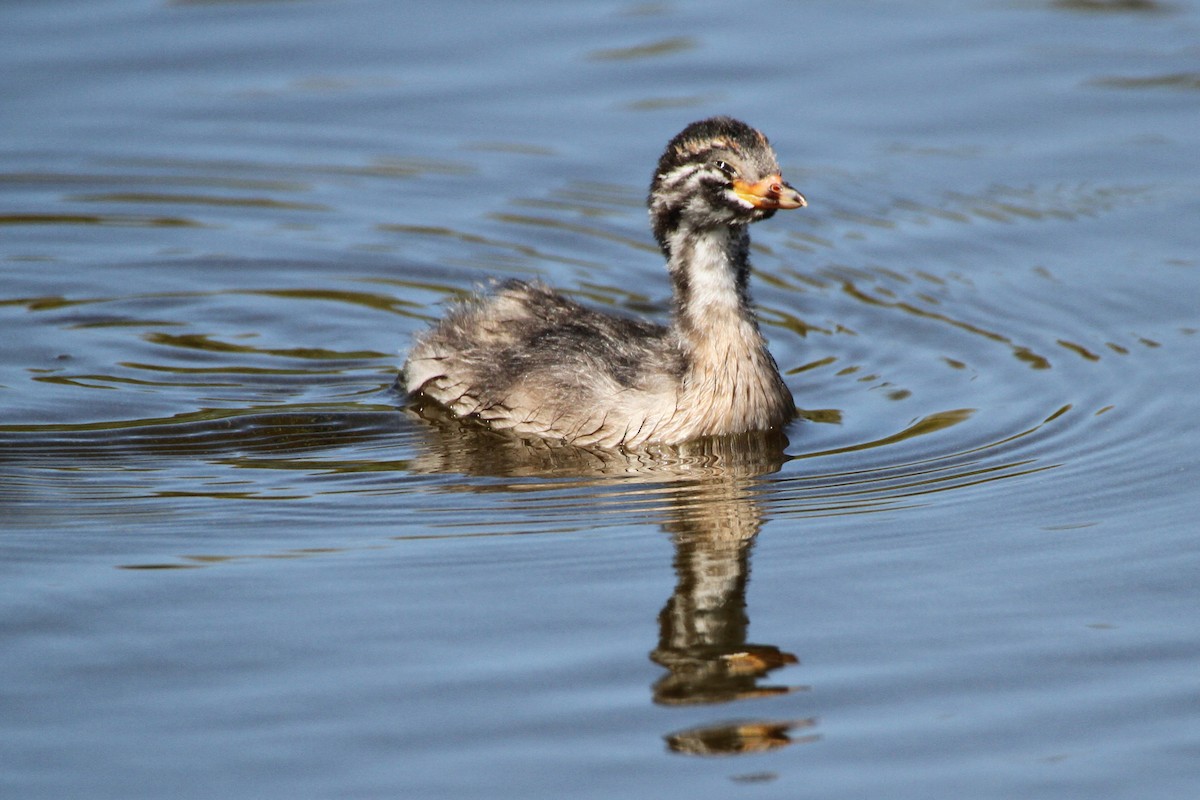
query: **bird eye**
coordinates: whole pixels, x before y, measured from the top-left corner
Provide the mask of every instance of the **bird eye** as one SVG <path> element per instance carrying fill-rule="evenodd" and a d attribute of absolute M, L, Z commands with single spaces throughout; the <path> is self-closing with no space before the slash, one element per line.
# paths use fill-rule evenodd
<path fill-rule="evenodd" d="M 724 174 L 727 178 L 732 179 L 737 176 L 736 170 L 728 163 L 722 160 L 717 160 L 713 162 L 713 166 L 718 170 Z"/>

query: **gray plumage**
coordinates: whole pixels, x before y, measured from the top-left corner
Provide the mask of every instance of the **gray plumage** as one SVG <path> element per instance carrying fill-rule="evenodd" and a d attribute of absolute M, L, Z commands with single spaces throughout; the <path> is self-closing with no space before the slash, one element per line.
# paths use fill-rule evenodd
<path fill-rule="evenodd" d="M 748 224 L 771 216 L 775 210 L 805 206 L 804 198 L 782 180 L 774 153 L 763 134 L 734 119 L 719 117 L 691 124 L 671 141 L 659 162 L 648 198 L 652 225 L 673 282 L 674 312 L 669 327 L 590 310 L 540 284 L 509 281 L 492 294 L 462 303 L 415 341 L 401 376 L 407 391 L 439 403 L 457 416 L 476 419 L 495 429 L 589 446 L 635 448 L 646 443 L 677 443 L 704 436 L 779 429 L 793 418 L 796 409 L 758 327 L 749 299 Z"/>

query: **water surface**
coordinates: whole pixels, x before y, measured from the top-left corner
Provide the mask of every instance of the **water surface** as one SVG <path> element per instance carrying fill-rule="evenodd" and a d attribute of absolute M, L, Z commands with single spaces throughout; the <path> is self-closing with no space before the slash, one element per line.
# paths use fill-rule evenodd
<path fill-rule="evenodd" d="M 14 5 L 0 34 L 0 353 L 1 791 L 11 797 L 607 797 L 622 796 L 1178 798 L 1200 785 L 1197 436 L 1200 161 L 1197 3 L 1016 2 L 774 5 L 563 3 L 492 4 L 105 2 Z M 598 307 L 662 320 L 669 289 L 645 221 L 644 192 L 661 146 L 689 120 L 729 112 L 765 129 L 809 208 L 755 226 L 754 292 L 773 351 L 803 412 L 784 439 L 747 437 L 643 454 L 589 453 L 513 441 L 408 408 L 391 387 L 408 341 L 451 302 L 495 277 L 541 278 Z"/>

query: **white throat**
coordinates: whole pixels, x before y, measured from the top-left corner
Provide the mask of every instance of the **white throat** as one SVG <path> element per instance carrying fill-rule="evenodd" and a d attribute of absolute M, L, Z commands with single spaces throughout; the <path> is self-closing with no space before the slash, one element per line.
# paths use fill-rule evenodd
<path fill-rule="evenodd" d="M 670 238 L 671 270 L 686 281 L 686 295 L 678 298 L 684 306 L 681 310 L 698 322 L 711 314 L 745 316 L 749 311 L 745 306 L 745 300 L 738 286 L 738 270 L 743 267 L 734 261 L 739 243 L 733 241 L 731 228 L 718 226 L 700 232 L 683 230 L 677 232 Z"/>

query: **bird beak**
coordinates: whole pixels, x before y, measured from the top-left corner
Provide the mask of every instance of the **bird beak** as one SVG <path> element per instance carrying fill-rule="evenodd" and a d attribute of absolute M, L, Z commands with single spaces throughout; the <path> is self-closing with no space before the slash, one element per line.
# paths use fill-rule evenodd
<path fill-rule="evenodd" d="M 791 209 L 805 207 L 808 203 L 801 194 L 783 181 L 781 174 L 767 175 L 757 182 L 751 183 L 738 179 L 733 181 L 733 189 L 738 198 L 756 208 L 764 210 Z"/>

